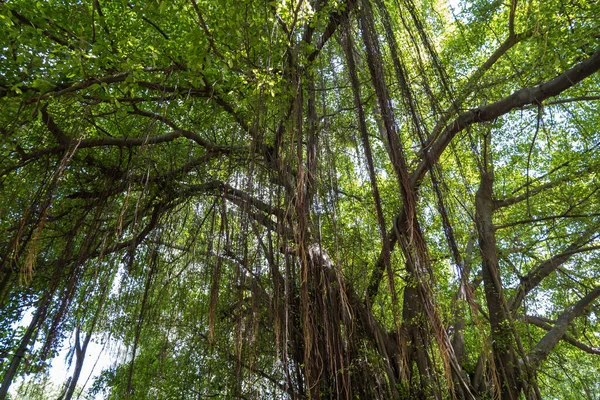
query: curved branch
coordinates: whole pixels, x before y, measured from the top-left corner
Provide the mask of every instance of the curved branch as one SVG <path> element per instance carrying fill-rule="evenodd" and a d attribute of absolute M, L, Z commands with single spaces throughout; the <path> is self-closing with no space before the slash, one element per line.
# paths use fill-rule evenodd
<path fill-rule="evenodd" d="M 588 214 L 570 214 L 554 215 L 545 217 L 535 218 L 525 220 L 521 220 L 495 226 L 495 230 L 503 229 L 519 225 L 555 220 L 559 219 L 578 218 L 582 218 L 595 217 L 600 216 L 600 213 L 592 213 Z"/>
<path fill-rule="evenodd" d="M 63 46 L 67 47 L 74 51 L 78 50 L 75 47 L 68 43 L 68 41 L 58 37 L 47 29 L 41 29 L 37 26 L 30 20 L 20 13 L 14 10 L 9 9 L 10 12 L 20 24 L 31 27 L 37 30 L 38 29 L 45 36 L 54 42 Z"/>
<path fill-rule="evenodd" d="M 87 80 L 76 83 L 71 86 L 66 87 L 58 85 L 55 89 L 30 99 L 26 101 L 26 104 L 33 104 L 51 96 L 57 97 L 69 93 L 81 90 L 96 84 L 123 82 L 132 73 L 128 72 L 122 72 L 116 74 L 98 78 L 91 78 Z"/>
<path fill-rule="evenodd" d="M 346 1 L 346 5 L 343 11 L 336 11 L 330 14 L 329 22 L 320 38 L 319 39 L 316 44 L 315 49 L 308 57 L 308 61 L 310 62 L 314 61 L 330 38 L 331 38 L 336 31 L 340 24 L 343 19 L 347 17 L 352 9 L 356 6 L 356 1 L 352 0 Z"/>
<path fill-rule="evenodd" d="M 208 150 L 212 151 L 229 153 L 233 150 L 247 149 L 247 146 L 237 147 L 216 145 L 213 143 L 204 139 L 195 133 L 181 128 L 171 120 L 161 115 L 145 111 L 136 108 L 129 113 L 132 114 L 142 116 L 157 120 L 172 128 L 174 132 L 181 132 L 182 136 L 187 138 L 206 148 Z"/>
<path fill-rule="evenodd" d="M 524 88 L 499 101 L 475 110 L 468 111 L 460 115 L 449 125 L 445 128 L 437 138 L 427 149 L 422 160 L 410 176 L 410 186 L 418 188 L 429 168 L 437 161 L 453 138 L 461 131 L 467 127 L 476 123 L 490 121 L 519 107 L 540 102 L 550 97 L 556 96 L 565 90 L 573 86 L 600 69 L 600 50 L 590 57 L 562 74 L 551 80 L 534 87 Z M 370 289 L 372 297 L 377 291 L 379 281 L 383 275 L 383 257 L 382 252 L 377 261 L 370 279 Z M 390 250 L 394 249 L 395 241 L 390 237 Z M 495 62 L 496 56 L 492 55 L 486 64 Z M 403 218 L 403 210 L 396 218 L 396 220 Z M 497 53 L 501 54 L 505 51 L 498 48 Z"/>
<path fill-rule="evenodd" d="M 535 86 L 521 89 L 501 100 L 480 108 L 470 110 L 459 115 L 451 124 L 447 125 L 430 147 L 411 176 L 411 184 L 416 187 L 423 178 L 431 165 L 438 160 L 452 139 L 461 131 L 467 127 L 476 123 L 489 122 L 517 108 L 532 104 L 538 104 L 549 98 L 557 95 L 580 82 L 600 69 L 600 51 L 597 51 L 590 57 L 555 78 Z"/>
<path fill-rule="evenodd" d="M 501 57 L 517 44 L 533 35 L 534 30 L 518 34 L 510 34 L 506 39 L 489 57 L 468 79 L 457 98 L 450 107 L 449 107 L 442 113 L 442 117 L 433 129 L 432 133 L 425 143 L 423 147 L 428 148 L 438 136 L 443 127 L 449 120 L 453 114 L 453 111 L 457 110 L 463 103 L 468 96 L 473 92 L 480 80 L 485 74 Z"/>
<path fill-rule="evenodd" d="M 288 215 L 285 210 L 272 206 L 257 198 L 241 190 L 235 188 L 224 182 L 217 180 L 213 180 L 202 184 L 185 186 L 182 190 L 177 192 L 180 196 L 185 197 L 202 193 L 220 196 L 239 206 L 241 210 L 258 223 L 273 231 L 282 233 L 287 237 L 293 237 L 293 230 L 284 223 L 290 220 L 291 215 Z M 276 217 L 278 222 L 273 221 L 272 216 Z M 250 210 L 248 206 L 252 206 L 254 210 Z"/>

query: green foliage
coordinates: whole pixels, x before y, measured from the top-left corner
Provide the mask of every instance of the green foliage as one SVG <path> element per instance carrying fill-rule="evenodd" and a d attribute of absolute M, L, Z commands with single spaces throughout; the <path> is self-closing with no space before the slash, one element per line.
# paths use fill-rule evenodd
<path fill-rule="evenodd" d="M 300 396 L 379 398 L 449 395 L 451 378 L 444 374 L 448 354 L 438 336 L 447 335 L 477 398 L 493 397 L 505 389 L 494 378 L 501 351 L 526 366 L 539 343 L 571 308 L 600 286 L 598 258 L 600 137 L 599 74 L 577 78 L 584 62 L 598 63 L 600 3 L 588 0 L 462 1 L 454 7 L 438 0 L 371 1 L 384 81 L 401 149 L 391 148 L 380 92 L 373 82 L 371 50 L 364 45 L 366 1 L 158 0 L 137 2 L 17 0 L 0 3 L 0 375 L 29 378 L 10 395 L 33 400 L 63 390 L 63 382 L 48 382 L 48 366 L 61 349 L 70 347 L 75 365 L 85 337 L 102 337 L 123 351 L 109 355 L 115 363 L 84 386 L 88 398 L 284 398 Z M 536 379 L 543 399 L 597 398 L 599 311 L 595 299 L 578 310 L 565 332 L 572 340 L 555 344 L 529 377 L 523 366 L 518 394 L 531 395 L 528 379 Z M 476 196 L 484 174 L 493 170 L 493 239 L 503 308 L 524 295 L 498 326 L 504 335 L 494 336 L 491 293 Z M 579 63 L 558 95 L 519 103 L 485 121 L 482 115 L 516 91 L 545 84 Z M 404 178 L 396 175 L 395 153 L 402 155 L 415 202 L 411 207 Z M 566 254 L 531 288 L 526 286 L 545 261 Z M 359 87 L 351 87 L 349 57 L 354 59 Z M 419 229 L 400 230 L 415 221 L 405 217 L 413 205 Z M 319 263 L 309 250 L 318 244 L 327 261 Z M 369 147 L 365 147 L 357 100 L 362 108 Z M 388 238 L 393 238 L 389 266 L 384 262 Z M 11 364 L 22 347 L 25 356 L 12 372 Z M 369 174 L 367 149 L 372 153 L 375 182 Z M 442 331 L 436 331 L 434 314 L 439 315 Z"/>

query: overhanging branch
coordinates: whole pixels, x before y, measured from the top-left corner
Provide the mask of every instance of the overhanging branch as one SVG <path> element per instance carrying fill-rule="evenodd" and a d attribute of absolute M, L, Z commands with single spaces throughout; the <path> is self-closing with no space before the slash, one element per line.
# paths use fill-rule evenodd
<path fill-rule="evenodd" d="M 508 113 L 514 109 L 532 104 L 540 104 L 546 99 L 557 95 L 580 82 L 600 69 L 600 51 L 596 51 L 592 56 L 551 80 L 547 81 L 536 86 L 520 89 L 509 96 L 494 103 L 462 113 L 450 124 L 446 126 L 435 141 L 425 153 L 422 160 L 411 175 L 411 185 L 416 187 L 423 178 L 431 165 L 438 160 L 452 139 L 461 131 L 467 127 L 476 123 L 488 122 Z"/>

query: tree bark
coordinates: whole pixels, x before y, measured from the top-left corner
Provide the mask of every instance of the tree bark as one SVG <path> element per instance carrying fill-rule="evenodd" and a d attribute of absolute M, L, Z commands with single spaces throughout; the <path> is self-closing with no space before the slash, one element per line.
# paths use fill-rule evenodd
<path fill-rule="evenodd" d="M 498 261 L 496 241 L 492 219 L 493 207 L 493 199 L 492 194 L 494 177 L 492 170 L 484 170 L 481 174 L 481 183 L 476 195 L 476 221 L 479 238 L 479 244 L 482 260 L 482 274 L 486 301 L 488 309 L 491 329 L 491 336 L 495 370 L 500 386 L 501 399 L 514 400 L 518 399 L 522 384 L 519 376 L 517 361 L 512 343 L 514 339 L 511 333 L 505 307 Z"/>
<path fill-rule="evenodd" d="M 74 371 L 69 383 L 67 391 L 64 400 L 71 400 L 74 394 L 84 363 L 88 345 L 94 332 L 97 321 L 103 309 L 105 300 L 111 285 L 107 284 L 102 293 L 98 306 L 82 344 L 80 340 L 80 331 L 78 327 L 75 332 L 76 337 L 75 346 L 75 351 L 76 361 Z"/>
<path fill-rule="evenodd" d="M 560 315 L 555 325 L 536 345 L 529 355 L 528 360 L 536 368 L 546 359 L 550 352 L 563 337 L 567 329 L 573 320 L 584 313 L 587 306 L 591 304 L 596 298 L 600 297 L 600 287 L 596 287 L 574 305 Z"/>
<path fill-rule="evenodd" d="M 40 300 L 38 306 L 18 347 L 4 375 L 0 389 L 0 400 L 6 399 L 8 391 L 19 368 L 21 362 L 25 356 L 28 347 L 31 343 L 31 341 L 40 321 L 43 321 L 45 316 L 50 297 L 50 291 L 47 291 Z"/>

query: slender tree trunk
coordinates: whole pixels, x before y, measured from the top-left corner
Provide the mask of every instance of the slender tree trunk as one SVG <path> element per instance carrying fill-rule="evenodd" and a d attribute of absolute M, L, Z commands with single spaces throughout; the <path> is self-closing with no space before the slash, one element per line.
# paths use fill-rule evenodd
<path fill-rule="evenodd" d="M 108 294 L 109 284 L 107 284 L 103 291 L 98 307 L 84 339 L 83 344 L 80 343 L 80 333 L 78 328 L 75 333 L 76 337 L 75 348 L 76 361 L 74 371 L 69 383 L 68 388 L 64 400 L 71 400 L 75 391 L 82 369 L 88 345 L 90 341 L 98 319 L 103 309 L 107 294 Z"/>
<path fill-rule="evenodd" d="M 7 393 L 18 370 L 21 362 L 25 355 L 28 347 L 37 328 L 40 321 L 44 319 L 49 299 L 50 299 L 50 291 L 47 291 L 40 300 L 39 304 L 25 333 L 20 342 L 18 347 L 4 376 L 0 390 L 0 400 L 6 399 Z"/>
<path fill-rule="evenodd" d="M 130 399 L 134 394 L 135 388 L 133 384 L 133 375 L 135 359 L 137 354 L 137 350 L 145 317 L 147 302 L 152 284 L 158 255 L 157 250 L 153 249 L 150 263 L 150 267 L 146 278 L 144 290 L 139 314 L 138 315 L 133 347 L 131 363 L 128 370 L 126 391 L 125 396 L 126 399 Z"/>
<path fill-rule="evenodd" d="M 76 337 L 75 349 L 76 361 L 74 371 L 72 376 L 69 382 L 67 391 L 64 400 L 71 400 L 75 391 L 81 372 L 85 358 L 87 346 L 91 337 L 92 330 L 88 331 L 85 338 L 82 346 L 80 342 L 80 333 L 78 328 L 75 333 Z"/>

